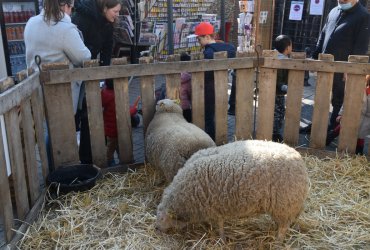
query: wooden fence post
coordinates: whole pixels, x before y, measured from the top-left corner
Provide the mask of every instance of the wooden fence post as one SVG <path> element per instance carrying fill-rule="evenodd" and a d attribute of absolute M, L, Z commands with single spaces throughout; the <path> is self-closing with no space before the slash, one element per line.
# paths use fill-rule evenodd
<path fill-rule="evenodd" d="M 43 83 L 45 106 L 46 104 L 46 115 L 48 122 L 48 126 L 55 169 L 64 163 L 74 163 L 79 162 L 78 148 L 76 136 L 76 131 L 72 101 L 71 83 L 69 82 L 58 84 L 49 84 Z M 70 68 L 68 62 L 62 63 L 43 64 L 41 75 L 46 74 L 45 71 L 66 69 Z"/>
<path fill-rule="evenodd" d="M 215 99 L 215 141 L 217 145 L 224 144 L 228 142 L 228 116 L 227 112 L 228 108 L 228 70 L 218 70 L 214 72 L 214 77 Z M 227 58 L 227 51 L 223 51 L 219 52 L 214 52 L 214 59 L 222 59 Z"/>
<path fill-rule="evenodd" d="M 5 114 L 5 121 L 7 130 L 7 134 L 12 174 L 11 175 L 14 185 L 16 205 L 18 217 L 21 221 L 24 219 L 30 208 L 29 206 L 28 191 L 25 175 L 25 169 L 21 138 L 21 134 L 19 126 L 19 118 L 18 114 L 19 108 L 15 107 Z"/>
<path fill-rule="evenodd" d="M 204 103 L 204 72 L 192 72 L 192 81 L 191 85 L 192 89 L 192 96 L 191 100 L 192 106 L 192 123 L 204 130 L 205 126 L 205 119 L 204 114 L 205 110 Z M 192 59 L 192 61 L 198 60 L 202 60 L 204 56 L 203 53 L 197 53 L 191 55 Z"/>
<path fill-rule="evenodd" d="M 325 147 L 326 141 L 327 132 L 328 124 L 328 117 L 330 106 L 330 97 L 332 89 L 334 73 L 330 72 L 317 72 L 317 78 L 316 89 L 314 101 L 315 105 L 313 112 L 312 122 L 312 126 L 310 140 L 310 147 L 320 149 Z M 319 60 L 330 62 L 334 61 L 333 55 L 327 54 L 319 54 Z"/>
<path fill-rule="evenodd" d="M 90 143 L 92 156 L 92 160 L 94 164 L 100 167 L 104 167 L 107 165 L 105 139 L 104 130 L 103 113 L 101 97 L 100 82 L 99 80 L 95 80 L 91 81 L 85 81 L 85 86 L 86 100 L 88 116 L 89 129 L 90 137 Z M 99 63 L 97 59 L 83 62 L 83 68 L 99 67 Z"/>
<path fill-rule="evenodd" d="M 363 99 L 365 92 L 364 90 L 366 86 L 366 80 L 364 75 L 358 75 L 348 74 L 346 83 L 344 101 L 344 109 L 343 116 L 341 120 L 341 128 L 340 132 L 338 150 L 343 151 L 347 151 L 350 153 L 355 153 L 359 127 L 360 127 L 361 113 L 362 108 L 363 104 Z M 348 62 L 363 63 L 368 63 L 369 57 L 367 56 L 360 56 L 350 55 L 348 61 Z"/>
<path fill-rule="evenodd" d="M 116 114 L 117 122 L 118 136 L 119 154 L 120 162 L 127 163 L 131 163 L 134 161 L 133 150 L 133 143 L 131 122 L 130 113 L 129 89 L 128 77 L 114 79 L 114 88 L 115 96 Z M 112 65 L 123 65 L 127 64 L 127 58 L 116 58 L 112 60 Z"/>
<path fill-rule="evenodd" d="M 180 74 L 176 73 L 178 74 L 168 74 L 165 76 L 166 82 L 166 96 L 168 99 L 172 99 L 174 100 L 179 98 L 179 94 L 181 83 L 181 78 Z M 166 60 L 166 62 L 176 62 L 180 61 L 180 55 L 176 54 L 177 55 L 169 55 Z"/>
<path fill-rule="evenodd" d="M 155 95 L 155 85 L 154 76 L 150 75 L 151 76 L 147 76 L 141 77 L 140 81 L 141 87 L 141 98 L 142 106 L 143 118 L 144 130 L 144 134 L 145 136 L 146 132 L 148 126 L 154 115 L 155 111 L 156 102 Z M 152 62 L 154 58 L 150 57 L 141 57 L 143 58 L 139 58 L 139 63 L 142 64 L 147 64 Z"/>
<path fill-rule="evenodd" d="M 261 67 L 259 75 L 258 98 L 257 126 L 256 139 L 260 139 L 271 140 L 272 138 L 273 123 L 274 117 L 274 110 L 275 102 L 276 88 L 277 70 L 275 69 Z M 277 58 L 277 51 L 273 50 L 267 50 L 262 52 L 262 55 L 267 61 L 268 57 Z"/>
<path fill-rule="evenodd" d="M 289 70 L 288 83 L 288 91 L 286 99 L 286 109 L 284 131 L 284 142 L 289 145 L 294 146 L 298 145 L 299 135 L 299 128 L 301 113 L 301 105 L 299 105 L 302 99 L 304 84 L 304 76 L 305 72 L 301 70 Z M 292 59 L 306 59 L 306 52 L 294 52 L 290 55 Z"/>
<path fill-rule="evenodd" d="M 237 139 L 251 139 L 253 136 L 253 100 L 254 96 L 253 91 L 255 84 L 254 85 L 255 67 L 247 69 L 240 69 L 236 70 L 236 90 L 235 119 L 235 135 Z M 245 52 L 238 52 L 237 57 L 249 57 L 251 53 Z"/>

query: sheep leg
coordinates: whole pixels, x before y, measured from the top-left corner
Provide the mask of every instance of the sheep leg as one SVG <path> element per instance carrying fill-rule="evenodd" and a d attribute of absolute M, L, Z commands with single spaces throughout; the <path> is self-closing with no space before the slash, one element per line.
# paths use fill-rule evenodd
<path fill-rule="evenodd" d="M 288 224 L 284 223 L 282 224 L 278 224 L 277 236 L 275 237 L 277 237 L 277 241 L 282 242 L 284 241 L 288 228 L 289 227 Z"/>
<path fill-rule="evenodd" d="M 219 228 L 220 238 L 221 238 L 223 242 L 227 242 L 226 241 L 224 230 L 224 221 L 222 220 L 218 220 L 218 224 Z"/>

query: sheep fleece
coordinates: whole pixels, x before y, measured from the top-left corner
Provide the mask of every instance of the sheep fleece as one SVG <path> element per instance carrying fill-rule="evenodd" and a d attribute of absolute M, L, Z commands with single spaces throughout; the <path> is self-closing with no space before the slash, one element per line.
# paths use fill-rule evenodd
<path fill-rule="evenodd" d="M 150 123 L 147 130 L 145 138 L 145 149 L 146 159 L 153 167 L 161 169 L 169 183 L 177 173 L 178 170 L 184 166 L 185 162 L 189 159 L 191 155 L 201 149 L 207 148 L 215 146 L 214 141 L 202 130 L 196 126 L 186 121 L 183 116 L 181 107 L 173 101 L 168 99 L 157 102 L 157 110 L 153 119 Z"/>
<path fill-rule="evenodd" d="M 222 146 L 201 150 L 194 154 L 179 171 L 172 182 L 165 190 L 161 202 L 158 207 L 158 212 L 164 214 L 171 214 L 180 221 L 193 223 L 203 221 L 223 221 L 227 219 L 247 217 L 257 214 L 269 213 L 281 230 L 285 231 L 296 218 L 302 210 L 304 202 L 308 194 L 309 186 L 309 180 L 304 161 L 296 150 L 286 145 L 273 142 L 250 140 L 230 143 Z"/>

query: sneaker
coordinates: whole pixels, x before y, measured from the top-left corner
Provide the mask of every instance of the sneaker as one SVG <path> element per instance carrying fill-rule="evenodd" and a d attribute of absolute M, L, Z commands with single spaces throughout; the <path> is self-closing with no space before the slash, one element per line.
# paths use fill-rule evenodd
<path fill-rule="evenodd" d="M 281 134 L 273 134 L 272 139 L 272 141 L 277 142 L 283 142 L 283 138 Z"/>
<path fill-rule="evenodd" d="M 308 124 L 306 127 L 302 127 L 299 129 L 299 133 L 302 134 L 307 134 L 311 133 L 312 124 Z"/>

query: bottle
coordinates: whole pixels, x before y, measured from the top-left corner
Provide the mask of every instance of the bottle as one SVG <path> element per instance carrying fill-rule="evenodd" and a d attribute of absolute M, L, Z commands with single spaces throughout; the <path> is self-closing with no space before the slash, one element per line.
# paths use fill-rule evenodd
<path fill-rule="evenodd" d="M 9 12 L 9 23 L 14 23 L 14 12 Z"/>
<path fill-rule="evenodd" d="M 10 17 L 9 12 L 4 12 L 4 19 L 5 23 L 9 23 L 10 21 Z"/>

